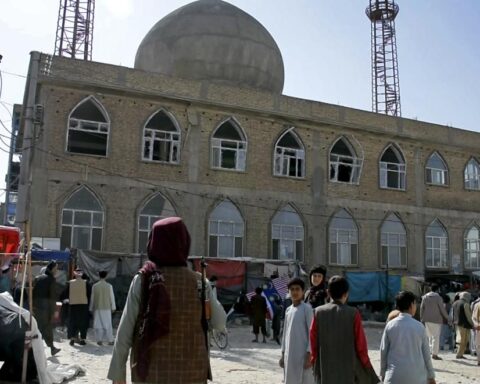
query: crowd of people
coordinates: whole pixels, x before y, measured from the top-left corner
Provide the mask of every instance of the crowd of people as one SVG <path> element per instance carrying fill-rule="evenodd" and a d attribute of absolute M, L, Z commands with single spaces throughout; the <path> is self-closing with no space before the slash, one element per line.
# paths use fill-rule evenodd
<path fill-rule="evenodd" d="M 460 292 L 451 305 L 440 296 L 436 285 L 431 285 L 431 291 L 423 297 L 419 309 L 421 322 L 415 319 L 417 312 L 417 297 L 410 291 L 401 291 L 396 297 L 396 310 L 389 314 L 380 345 L 380 372 L 376 373 L 369 358 L 367 342 L 359 310 L 347 304 L 350 285 L 344 276 L 333 276 L 326 282 L 327 268 L 319 264 L 310 270 L 308 290 L 303 279 L 297 277 L 289 280 L 288 289 L 291 304 L 282 312 L 280 303 L 273 303 L 273 338 L 282 346 L 278 364 L 283 368 L 285 384 L 349 384 L 356 383 L 375 384 L 382 382 L 388 384 L 435 384 L 435 374 L 431 359 L 440 360 L 439 351 L 445 340 L 455 349 L 457 339 L 456 358 L 463 359 L 467 348 L 480 350 L 480 298 L 471 303 L 469 292 Z M 211 287 L 203 274 L 193 270 L 187 262 L 191 238 L 182 219 L 173 217 L 155 222 L 150 233 L 147 246 L 148 260 L 132 280 L 115 339 L 112 330 L 112 313 L 116 307 L 112 286 L 106 282 L 107 271 L 99 271 L 99 281 L 92 286 L 82 271 L 77 269 L 61 297 L 68 310 L 68 336 L 71 345 L 85 345 L 90 312 L 92 314 L 96 340 L 99 345 L 106 343 L 114 346 L 107 377 L 115 384 L 127 383 L 127 363 L 129 356 L 132 381 L 136 383 L 205 384 L 212 376 L 209 359 L 208 311 L 206 300 L 211 294 Z M 53 343 L 53 320 L 56 298 L 54 291 L 57 264 L 53 260 L 35 280 L 33 291 L 33 312 L 44 340 L 53 356 L 60 351 Z M 266 341 L 267 331 L 265 321 L 267 302 L 259 286 L 250 303 L 254 337 L 253 342 Z M 454 326 L 454 336 L 450 338 L 444 332 Z M 280 337 L 280 317 L 284 317 L 283 332 Z"/>

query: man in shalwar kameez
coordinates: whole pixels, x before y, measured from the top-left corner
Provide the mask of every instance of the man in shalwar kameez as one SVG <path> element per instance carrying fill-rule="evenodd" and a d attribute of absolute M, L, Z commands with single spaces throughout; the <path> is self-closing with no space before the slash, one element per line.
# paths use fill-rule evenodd
<path fill-rule="evenodd" d="M 309 335 L 309 331 L 313 316 L 313 310 L 310 304 L 303 302 L 305 283 L 299 278 L 294 278 L 289 282 L 288 287 L 292 301 L 292 305 L 287 308 L 285 316 L 283 337 L 282 338 L 282 356 L 280 360 L 280 366 L 284 368 L 284 384 L 314 384 L 314 379 L 311 361 Z"/>
<path fill-rule="evenodd" d="M 107 271 L 100 271 L 99 273 L 100 281 L 99 281 L 93 285 L 92 290 L 90 304 L 90 312 L 92 312 L 94 316 L 94 324 L 93 324 L 98 345 L 102 345 L 103 341 L 107 341 L 112 346 L 114 342 L 112 330 L 112 312 L 116 311 L 115 299 L 112 285 L 105 281 L 107 275 Z"/>

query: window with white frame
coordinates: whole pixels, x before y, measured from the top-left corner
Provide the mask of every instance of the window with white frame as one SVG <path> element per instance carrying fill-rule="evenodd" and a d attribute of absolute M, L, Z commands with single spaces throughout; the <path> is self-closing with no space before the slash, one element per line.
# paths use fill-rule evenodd
<path fill-rule="evenodd" d="M 247 144 L 245 134 L 235 121 L 230 119 L 220 125 L 213 134 L 211 141 L 212 155 L 212 168 L 225 169 L 239 171 L 245 171 L 246 164 Z"/>
<path fill-rule="evenodd" d="M 391 268 L 407 268 L 407 255 L 406 232 L 404 225 L 398 216 L 392 213 L 384 221 L 381 228 L 381 261 L 382 267 Z"/>
<path fill-rule="evenodd" d="M 216 206 L 209 218 L 209 257 L 243 257 L 244 222 L 240 213 L 233 203 L 226 200 Z"/>
<path fill-rule="evenodd" d="M 426 268 L 448 268 L 448 235 L 446 229 L 438 219 L 435 219 L 428 227 L 426 233 Z"/>
<path fill-rule="evenodd" d="M 272 253 L 273 259 L 279 259 L 284 260 L 286 259 L 303 261 L 304 243 L 304 227 L 301 218 L 291 205 L 287 205 L 278 212 L 275 215 L 272 221 Z"/>
<path fill-rule="evenodd" d="M 68 122 L 67 147 L 67 152 L 73 153 L 103 156 L 107 156 L 108 148 L 108 140 L 110 125 L 109 119 L 105 110 L 97 100 L 93 97 L 88 97 L 76 106 L 70 114 Z"/>
<path fill-rule="evenodd" d="M 480 269 L 480 232 L 479 228 L 474 224 L 466 233 L 465 242 L 465 248 L 464 265 L 466 269 Z"/>
<path fill-rule="evenodd" d="M 102 236 L 104 220 L 104 216 L 103 209 L 97 198 L 86 187 L 82 187 L 71 195 L 69 199 L 65 202 L 62 212 L 61 227 L 61 248 L 75 248 L 87 250 L 101 250 L 102 246 Z"/>
<path fill-rule="evenodd" d="M 353 266 L 358 264 L 358 229 L 356 224 L 351 215 L 344 209 L 342 209 L 334 215 L 329 226 L 329 256 L 330 264 L 334 265 Z"/>
<path fill-rule="evenodd" d="M 274 161 L 274 175 L 301 178 L 305 176 L 305 151 L 302 143 L 295 133 L 291 130 L 289 130 L 280 137 L 275 146 Z"/>
<path fill-rule="evenodd" d="M 426 181 L 428 184 L 439 185 L 448 185 L 448 169 L 444 161 L 440 155 L 435 151 L 429 158 L 426 165 Z"/>
<path fill-rule="evenodd" d="M 143 139 L 143 152 L 142 156 L 143 160 L 175 164 L 179 163 L 180 151 L 180 131 L 176 123 L 170 115 L 162 110 L 157 112 L 149 118 L 144 128 Z"/>
<path fill-rule="evenodd" d="M 392 189 L 405 190 L 406 168 L 404 159 L 400 151 L 391 144 L 384 152 L 381 158 L 379 166 L 380 166 L 380 187 L 383 188 Z"/>
<path fill-rule="evenodd" d="M 171 203 L 160 194 L 157 194 L 150 199 L 149 199 L 140 212 L 138 219 L 138 244 L 137 249 L 139 253 L 146 253 L 147 249 L 148 236 L 154 223 L 158 220 L 168 217 L 176 216 L 176 212 Z"/>
<path fill-rule="evenodd" d="M 359 181 L 363 160 L 357 157 L 354 150 L 345 138 L 340 138 L 331 149 L 330 156 L 330 181 L 357 184 Z"/>
<path fill-rule="evenodd" d="M 467 164 L 465 168 L 464 174 L 465 186 L 466 189 L 475 190 L 480 190 L 480 165 L 476 159 L 471 158 Z"/>

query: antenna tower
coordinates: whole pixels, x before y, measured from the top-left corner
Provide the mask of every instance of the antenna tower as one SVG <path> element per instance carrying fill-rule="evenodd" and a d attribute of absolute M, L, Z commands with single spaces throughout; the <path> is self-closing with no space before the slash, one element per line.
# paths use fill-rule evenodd
<path fill-rule="evenodd" d="M 55 55 L 86 60 L 92 60 L 92 49 L 94 16 L 95 0 L 60 0 L 55 47 Z"/>
<path fill-rule="evenodd" d="M 372 71 L 372 110 L 377 113 L 382 113 L 394 116 L 401 116 L 400 92 L 396 41 L 395 26 L 395 19 L 399 11 L 399 7 L 394 0 L 370 0 L 370 4 L 366 9 L 366 14 L 371 22 L 371 49 Z"/>

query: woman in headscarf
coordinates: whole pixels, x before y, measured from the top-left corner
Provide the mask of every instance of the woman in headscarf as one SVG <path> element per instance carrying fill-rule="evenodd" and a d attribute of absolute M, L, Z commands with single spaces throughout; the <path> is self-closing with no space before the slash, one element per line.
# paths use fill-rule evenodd
<path fill-rule="evenodd" d="M 312 268 L 310 272 L 309 278 L 311 286 L 305 293 L 305 302 L 310 304 L 312 307 L 314 309 L 319 306 L 324 304 L 327 296 L 325 284 L 326 268 L 324 265 L 317 265 Z"/>
<path fill-rule="evenodd" d="M 176 216 L 155 222 L 149 236 L 147 251 L 149 259 L 132 281 L 126 303 L 118 329 L 108 376 L 115 383 L 126 383 L 126 366 L 129 350 L 132 349 L 130 359 L 132 383 L 206 384 L 209 369 L 208 352 L 202 327 L 202 306 L 197 287 L 197 281 L 202 277 L 186 267 L 190 244 L 190 237 L 184 222 Z"/>

